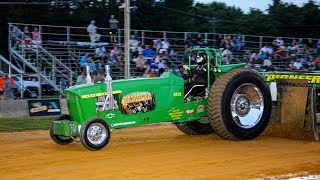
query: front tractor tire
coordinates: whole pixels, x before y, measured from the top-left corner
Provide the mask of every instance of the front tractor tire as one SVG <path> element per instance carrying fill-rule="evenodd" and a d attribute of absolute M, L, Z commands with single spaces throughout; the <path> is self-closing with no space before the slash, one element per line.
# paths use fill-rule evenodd
<path fill-rule="evenodd" d="M 208 99 L 208 114 L 209 120 L 215 132 L 222 138 L 230 140 L 247 140 L 255 138 L 261 134 L 269 123 L 272 104 L 270 91 L 267 85 L 259 75 L 248 69 L 236 68 L 220 76 L 211 87 Z"/>
<path fill-rule="evenodd" d="M 53 131 L 54 127 L 53 128 L 54 124 L 54 121 L 68 120 L 72 120 L 71 119 L 70 115 L 62 114 L 58 116 L 50 122 L 50 136 L 53 141 L 58 144 L 63 145 L 69 144 L 73 142 L 74 140 L 70 137 L 66 136 L 62 136 L 56 135 L 54 133 L 54 129 Z"/>
<path fill-rule="evenodd" d="M 106 146 L 109 142 L 110 138 L 110 129 L 107 123 L 107 122 L 100 118 L 95 117 L 88 120 L 81 126 L 80 133 L 80 140 L 83 146 L 90 150 L 95 150 L 93 151 L 99 150 Z"/>
<path fill-rule="evenodd" d="M 202 135 L 209 134 L 215 131 L 213 129 L 209 122 L 207 117 L 204 117 L 199 120 L 188 122 L 179 123 L 175 123 L 176 127 L 182 132 L 188 135 Z"/>

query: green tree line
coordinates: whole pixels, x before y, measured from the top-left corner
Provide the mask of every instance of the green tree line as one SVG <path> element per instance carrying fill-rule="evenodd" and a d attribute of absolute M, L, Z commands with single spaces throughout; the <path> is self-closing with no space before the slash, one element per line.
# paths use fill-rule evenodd
<path fill-rule="evenodd" d="M 320 13 L 319 6 L 315 1 L 311 0 L 301 7 L 283 2 L 280 0 L 274 0 L 268 7 L 267 12 L 263 12 L 257 9 L 252 9 L 247 13 L 236 7 L 232 7 L 227 4 L 214 1 L 208 4 L 200 3 L 190 0 L 131 0 L 131 6 L 136 7 L 131 10 L 131 29 L 178 31 L 213 32 L 222 33 L 245 34 L 271 36 L 302 37 L 319 38 L 320 22 Z M 111 14 L 114 14 L 120 22 L 121 28 L 123 28 L 123 10 L 119 8 L 123 0 L 91 0 L 23 0 L 12 0 L 5 3 L 0 3 L 0 21 L 2 42 L 0 45 L 0 54 L 7 56 L 8 40 L 8 22 L 76 26 L 87 26 L 91 20 L 95 20 L 98 27 L 108 27 L 108 20 Z"/>

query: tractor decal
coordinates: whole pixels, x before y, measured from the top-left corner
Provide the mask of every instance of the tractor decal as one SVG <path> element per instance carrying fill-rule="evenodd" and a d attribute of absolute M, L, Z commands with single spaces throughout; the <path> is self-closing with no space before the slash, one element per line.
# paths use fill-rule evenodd
<path fill-rule="evenodd" d="M 280 73 L 274 74 L 276 73 L 269 73 L 271 74 L 266 74 L 262 75 L 264 78 L 266 82 L 275 82 L 279 79 L 306 79 L 311 84 L 320 84 L 320 77 L 319 75 L 307 74 L 288 74 Z"/>
<path fill-rule="evenodd" d="M 173 96 L 175 97 L 179 97 L 182 96 L 182 92 L 174 92 Z"/>
<path fill-rule="evenodd" d="M 172 119 L 173 120 L 179 120 L 183 114 L 183 112 L 179 109 L 173 108 L 169 111 L 169 115 Z"/>
<path fill-rule="evenodd" d="M 97 93 L 84 95 L 81 96 L 82 99 L 91 98 L 102 96 L 105 96 L 109 93 L 107 92 L 99 92 L 101 93 Z M 120 90 L 116 90 L 112 92 L 114 93 L 112 94 L 119 94 L 123 92 Z"/>
<path fill-rule="evenodd" d="M 150 92 L 137 92 L 135 93 L 131 93 L 122 97 L 121 104 L 122 109 L 121 107 L 123 113 L 128 114 L 135 114 L 141 112 L 147 112 L 152 110 L 155 108 L 154 95 Z"/>
<path fill-rule="evenodd" d="M 198 105 L 197 112 L 199 113 L 204 112 L 204 105 Z"/>

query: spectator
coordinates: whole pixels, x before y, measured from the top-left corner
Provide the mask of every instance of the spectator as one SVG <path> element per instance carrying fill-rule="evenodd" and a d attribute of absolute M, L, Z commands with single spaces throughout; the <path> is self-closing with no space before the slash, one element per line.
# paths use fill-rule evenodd
<path fill-rule="evenodd" d="M 93 24 L 95 24 L 95 22 L 93 19 L 90 24 L 89 24 L 87 28 L 87 32 L 89 33 L 91 44 L 90 46 L 93 47 L 95 46 L 95 42 L 100 40 L 101 35 L 99 34 L 97 34 L 97 27 Z"/>
<path fill-rule="evenodd" d="M 22 34 L 22 40 L 24 40 L 24 43 L 25 47 L 30 47 L 31 43 L 31 39 L 30 36 L 31 35 L 27 26 L 25 26 Z"/>
<path fill-rule="evenodd" d="M 306 56 L 302 54 L 301 54 L 299 55 L 298 56 L 299 60 L 302 65 L 303 65 L 303 69 L 306 69 L 310 67 L 311 65 L 312 67 L 312 64 Z"/>
<path fill-rule="evenodd" d="M 144 70 L 150 70 L 151 72 L 150 64 L 146 63 L 144 67 Z"/>
<path fill-rule="evenodd" d="M 234 45 L 233 42 L 232 37 L 233 36 L 229 35 L 226 37 L 227 41 L 227 45 L 231 46 L 229 48 L 229 50 L 233 50 Z"/>
<path fill-rule="evenodd" d="M 269 55 L 272 55 L 274 51 L 273 50 L 269 44 L 267 44 L 262 48 L 261 48 L 260 52 L 262 52 Z"/>
<path fill-rule="evenodd" d="M 63 90 L 68 88 L 68 80 L 64 77 L 62 77 L 59 82 L 60 84 L 61 89 Z"/>
<path fill-rule="evenodd" d="M 39 32 L 37 27 L 35 27 L 31 34 L 32 34 L 32 37 L 33 43 L 37 44 L 41 44 L 41 37 L 40 32 Z"/>
<path fill-rule="evenodd" d="M 117 37 L 118 25 L 119 21 L 115 18 L 115 15 L 111 15 L 111 16 L 109 20 L 110 36 L 110 42 L 117 42 Z"/>
<path fill-rule="evenodd" d="M 222 53 L 223 61 L 224 64 L 230 64 L 230 63 L 232 60 L 233 56 L 231 51 L 229 50 L 230 46 L 228 45 L 226 45 L 225 48 Z"/>
<path fill-rule="evenodd" d="M 273 50 L 269 44 L 267 44 L 262 48 L 260 49 L 259 53 L 259 57 L 262 62 L 263 62 L 263 60 L 267 58 L 271 55 L 273 54 Z"/>
<path fill-rule="evenodd" d="M 144 73 L 142 77 L 145 78 L 149 78 L 150 76 L 150 70 L 149 69 L 145 69 Z"/>
<path fill-rule="evenodd" d="M 136 66 L 136 68 L 137 68 L 139 72 L 143 72 L 143 71 L 146 61 L 143 55 L 141 54 L 139 54 L 139 55 L 135 62 Z"/>
<path fill-rule="evenodd" d="M 4 90 L 4 75 L 3 71 L 0 70 L 0 94 L 1 96 Z"/>
<path fill-rule="evenodd" d="M 170 45 L 169 41 L 167 39 L 163 39 L 161 42 L 161 47 L 159 51 L 160 54 L 168 54 L 169 53 Z"/>
<path fill-rule="evenodd" d="M 292 65 L 291 69 L 294 70 L 299 70 L 303 69 L 303 67 L 302 63 L 301 63 L 299 58 L 296 58 L 296 61 L 292 63 Z"/>
<path fill-rule="evenodd" d="M 88 65 L 91 73 L 95 70 L 95 65 L 92 61 L 91 56 L 90 58 L 89 53 L 85 53 L 85 55 L 81 58 L 80 63 L 80 67 L 82 68 L 86 68 Z"/>
<path fill-rule="evenodd" d="M 87 73 L 83 72 L 77 77 L 76 85 L 86 84 L 86 74 Z"/>
<path fill-rule="evenodd" d="M 104 63 L 104 60 L 106 56 L 106 51 L 105 47 L 104 47 L 101 45 L 99 45 L 96 49 L 95 51 L 96 57 L 100 59 L 102 63 L 103 61 Z"/>
<path fill-rule="evenodd" d="M 287 52 L 285 47 L 284 46 L 280 46 L 276 52 L 276 56 L 279 58 L 284 59 L 288 57 L 288 52 Z"/>
<path fill-rule="evenodd" d="M 98 70 L 100 72 L 102 72 L 102 61 L 100 60 L 92 60 L 92 57 L 89 57 L 89 59 L 92 63 L 93 61 L 94 67 L 93 69 L 95 70 L 93 71 Z"/>
<path fill-rule="evenodd" d="M 278 50 L 279 46 L 277 46 L 276 40 L 273 40 L 270 47 L 272 50 L 272 52 L 276 52 Z"/>
<path fill-rule="evenodd" d="M 118 54 L 116 58 L 116 63 L 123 63 L 124 62 L 124 58 L 123 58 L 122 54 Z"/>
<path fill-rule="evenodd" d="M 149 77 L 157 77 L 154 71 L 155 70 L 151 70 L 150 75 L 149 73 Z"/>
<path fill-rule="evenodd" d="M 222 35 L 220 34 L 216 40 L 216 41 L 217 48 L 221 49 L 219 48 L 224 48 L 223 43 L 224 45 L 224 39 Z"/>
<path fill-rule="evenodd" d="M 315 47 L 314 46 L 312 39 L 308 39 L 308 41 L 306 45 L 306 47 L 309 51 L 313 51 L 311 50 Z"/>
<path fill-rule="evenodd" d="M 153 70 L 157 69 L 157 66 L 155 65 L 157 65 L 155 60 L 155 56 L 151 57 L 153 58 L 147 60 L 149 65 L 150 65 L 150 69 Z"/>
<path fill-rule="evenodd" d="M 189 35 L 188 33 L 187 38 L 185 42 L 185 45 L 191 47 L 195 46 L 194 45 L 195 40 L 190 33 Z"/>
<path fill-rule="evenodd" d="M 102 82 L 106 79 L 105 78 L 103 74 L 98 72 L 99 73 L 94 74 L 93 78 L 93 82 L 97 83 L 98 82 Z"/>
<path fill-rule="evenodd" d="M 315 60 L 313 63 L 313 67 L 314 66 L 316 70 L 320 70 L 320 54 Z"/>
<path fill-rule="evenodd" d="M 132 52 L 138 47 L 139 43 L 140 42 L 136 40 L 135 35 L 131 35 L 131 37 L 129 41 L 129 47 L 131 52 Z"/>
<path fill-rule="evenodd" d="M 272 57 L 271 56 L 269 57 L 264 59 L 262 66 L 262 67 L 266 69 L 266 71 L 273 71 L 274 69 L 273 65 L 272 64 L 272 60 L 271 62 Z"/>
<path fill-rule="evenodd" d="M 14 25 L 13 24 L 12 29 L 10 33 L 10 40 L 14 41 L 12 42 L 15 49 L 19 44 L 20 44 L 23 33 L 21 31 L 19 26 L 18 25 Z"/>
<path fill-rule="evenodd" d="M 147 59 L 151 59 L 152 58 L 154 54 L 154 49 L 153 51 L 150 47 L 150 45 L 146 45 L 146 50 L 145 48 L 142 52 L 143 56 Z"/>
<path fill-rule="evenodd" d="M 300 48 L 304 48 L 304 44 L 303 39 L 300 38 L 297 43 L 297 44 L 299 47 Z"/>
<path fill-rule="evenodd" d="M 242 36 L 237 36 L 234 41 L 235 50 L 238 51 L 242 51 L 243 49 L 243 43 L 241 37 Z"/>
<path fill-rule="evenodd" d="M 159 62 L 157 64 L 159 72 L 158 73 L 158 77 L 161 76 L 161 75 L 164 71 L 166 67 L 165 60 L 164 61 L 163 57 L 161 57 Z"/>
<path fill-rule="evenodd" d="M 134 31 L 134 34 L 133 35 L 135 36 L 135 40 L 139 41 L 140 43 L 140 36 L 138 32 L 139 31 Z"/>
<path fill-rule="evenodd" d="M 132 57 L 134 62 L 135 62 L 139 55 L 140 54 L 141 54 L 139 51 L 138 47 L 136 48 L 132 51 Z"/>
<path fill-rule="evenodd" d="M 12 99 L 11 100 L 15 98 L 13 91 L 13 85 L 11 81 L 9 79 L 7 74 L 4 74 L 4 89 L 3 96 L 3 100 L 8 100 Z"/>
<path fill-rule="evenodd" d="M 297 44 L 296 40 L 293 40 L 289 46 L 287 47 L 287 51 L 295 53 L 299 50 L 299 46 Z"/>
<path fill-rule="evenodd" d="M 161 39 L 159 38 L 155 39 L 153 41 L 153 47 L 156 53 L 159 53 L 159 51 L 161 47 Z"/>
<path fill-rule="evenodd" d="M 196 40 L 195 38 L 195 43 L 194 48 L 199 48 L 204 47 L 205 44 L 204 43 L 202 37 L 203 36 L 199 33 L 197 36 Z"/>
<path fill-rule="evenodd" d="M 20 31 L 20 26 L 16 25 L 13 25 L 12 32 L 11 30 L 12 40 L 19 40 L 20 39 L 21 40 L 23 34 L 21 30 Z"/>
<path fill-rule="evenodd" d="M 316 45 L 318 54 L 320 53 L 320 39 L 318 40 Z"/>
<path fill-rule="evenodd" d="M 23 38 L 21 39 L 25 40 L 29 38 L 30 38 L 30 34 L 29 29 L 27 26 L 25 26 L 23 32 Z"/>
<path fill-rule="evenodd" d="M 258 53 L 254 52 L 250 55 L 250 58 L 249 62 L 254 63 L 258 63 L 259 62 L 259 58 Z"/>
<path fill-rule="evenodd" d="M 187 46 L 185 47 L 184 58 L 184 62 L 188 62 L 189 58 L 189 55 L 191 51 L 192 47 L 191 46 Z"/>
<path fill-rule="evenodd" d="M 279 46 L 283 46 L 284 45 L 284 41 L 281 37 L 277 37 L 279 38 L 275 39 L 276 45 Z"/>
<path fill-rule="evenodd" d="M 120 52 L 119 51 L 119 47 L 116 43 L 113 47 L 113 48 L 110 52 L 110 59 L 112 60 L 116 60 L 117 56 Z"/>

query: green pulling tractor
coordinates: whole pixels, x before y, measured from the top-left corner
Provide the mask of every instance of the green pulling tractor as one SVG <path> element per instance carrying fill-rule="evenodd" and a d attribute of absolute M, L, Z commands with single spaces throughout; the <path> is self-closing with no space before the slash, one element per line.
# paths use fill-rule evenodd
<path fill-rule="evenodd" d="M 61 115 L 52 120 L 50 127 L 50 134 L 53 141 L 63 145 L 71 143 L 79 138 L 83 146 L 91 150 L 98 150 L 106 146 L 109 142 L 112 130 L 134 126 L 165 122 L 171 122 L 182 132 L 189 135 L 197 135 L 215 133 L 226 140 L 247 140 L 255 138 L 261 134 L 269 123 L 272 105 L 271 94 L 268 86 L 262 76 L 249 69 L 244 68 L 245 64 L 223 65 L 221 52 L 215 49 L 202 48 L 191 50 L 188 68 L 180 69 L 179 73 L 164 72 L 161 77 L 112 81 L 107 65 L 105 82 L 87 84 L 68 88 L 64 91 L 68 105 L 69 115 Z M 206 81 L 197 83 L 192 82 L 192 78 L 188 79 L 183 78 L 199 66 L 194 61 L 194 58 L 205 55 L 205 61 L 202 65 L 205 70 Z"/>

